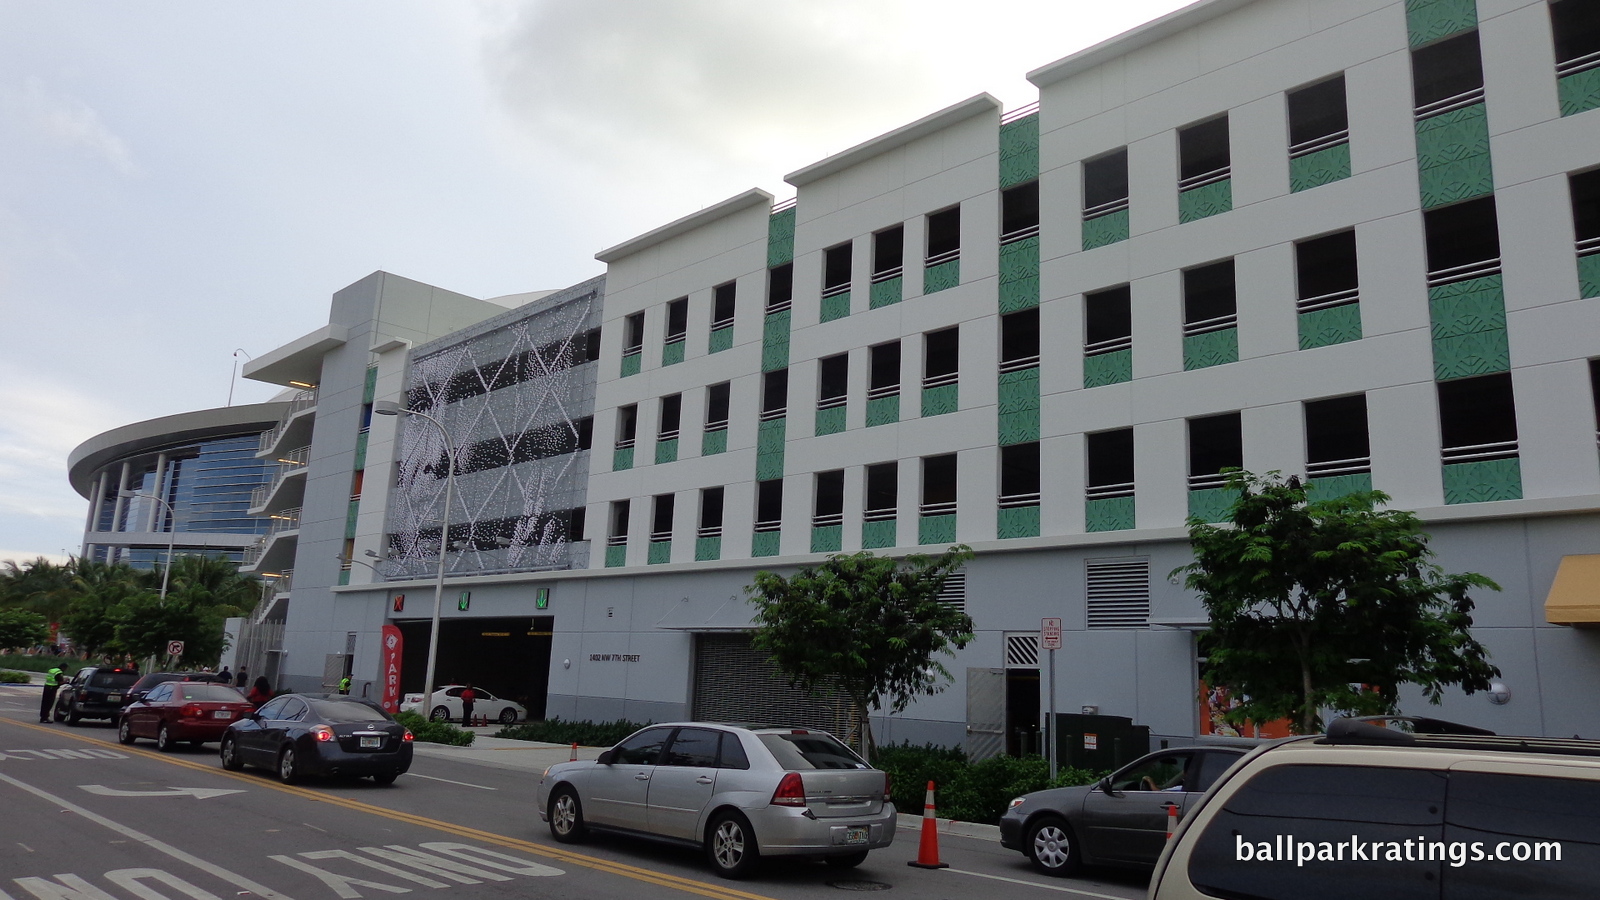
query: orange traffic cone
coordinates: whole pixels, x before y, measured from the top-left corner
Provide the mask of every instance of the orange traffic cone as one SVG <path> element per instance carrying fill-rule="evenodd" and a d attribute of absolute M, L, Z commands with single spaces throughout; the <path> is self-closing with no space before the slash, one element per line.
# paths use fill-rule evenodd
<path fill-rule="evenodd" d="M 1176 803 L 1170 803 L 1166 805 L 1167 811 L 1167 822 L 1166 839 L 1171 840 L 1177 829 L 1179 821 L 1179 809 Z"/>
<path fill-rule="evenodd" d="M 577 751 L 578 747 L 577 742 L 573 742 L 571 746 L 571 755 L 569 761 L 577 761 L 578 757 Z"/>
<path fill-rule="evenodd" d="M 927 785 L 918 856 L 916 860 L 908 862 L 909 866 L 931 869 L 948 868 L 948 864 L 940 862 L 939 858 L 934 796 L 935 784 L 931 779 Z"/>

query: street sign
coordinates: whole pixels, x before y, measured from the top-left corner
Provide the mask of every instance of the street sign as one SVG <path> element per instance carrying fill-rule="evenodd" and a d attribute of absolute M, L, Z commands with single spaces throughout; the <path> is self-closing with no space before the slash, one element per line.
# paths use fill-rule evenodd
<path fill-rule="evenodd" d="M 549 587 L 542 587 L 537 589 L 535 608 L 541 610 L 547 609 L 549 605 Z"/>
<path fill-rule="evenodd" d="M 1048 650 L 1057 650 L 1062 648 L 1062 618 L 1043 618 L 1041 626 L 1041 648 Z"/>
<path fill-rule="evenodd" d="M 180 657 L 183 655 L 185 644 L 183 641 L 169 641 L 167 645 L 167 655 L 175 657 Z"/>
<path fill-rule="evenodd" d="M 471 591 L 461 591 L 458 597 L 458 611 L 469 611 Z"/>
<path fill-rule="evenodd" d="M 405 605 L 405 594 L 397 594 L 393 596 L 392 605 L 392 611 L 398 613 L 404 611 Z"/>

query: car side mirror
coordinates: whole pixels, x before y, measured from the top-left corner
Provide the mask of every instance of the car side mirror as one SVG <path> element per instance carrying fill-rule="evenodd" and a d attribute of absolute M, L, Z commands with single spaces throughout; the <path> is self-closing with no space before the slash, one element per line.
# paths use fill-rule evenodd
<path fill-rule="evenodd" d="M 1122 793 L 1113 787 L 1111 778 L 1108 774 L 1095 786 L 1110 797 L 1121 797 Z"/>
<path fill-rule="evenodd" d="M 608 766 L 614 763 L 616 752 L 614 748 L 603 751 L 595 760 L 600 765 L 604 765 Z"/>
<path fill-rule="evenodd" d="M 139 691 L 141 692 L 134 692 L 126 696 L 129 703 L 144 701 L 147 692 Z"/>

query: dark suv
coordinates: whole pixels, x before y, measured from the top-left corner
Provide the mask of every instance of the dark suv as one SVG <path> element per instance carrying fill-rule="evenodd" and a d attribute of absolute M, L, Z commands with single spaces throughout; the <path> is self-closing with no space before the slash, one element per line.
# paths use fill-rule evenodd
<path fill-rule="evenodd" d="M 123 705 L 125 695 L 140 678 L 136 670 L 118 667 L 101 666 L 82 668 L 71 682 L 59 691 L 53 711 L 53 721 L 76 725 L 82 718 L 114 719 Z"/>

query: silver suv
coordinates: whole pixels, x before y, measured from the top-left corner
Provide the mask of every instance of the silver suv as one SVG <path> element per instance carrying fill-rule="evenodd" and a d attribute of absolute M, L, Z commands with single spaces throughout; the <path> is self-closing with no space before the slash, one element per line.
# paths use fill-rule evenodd
<path fill-rule="evenodd" d="M 546 770 L 537 788 L 538 811 L 558 842 L 576 842 L 590 829 L 642 835 L 703 848 L 715 872 L 732 879 L 750 874 L 762 856 L 816 856 L 837 867 L 859 866 L 871 850 L 892 844 L 897 813 L 889 798 L 889 775 L 870 766 L 829 733 L 799 728 L 691 723 L 675 723 L 645 727 L 591 761 L 560 763 Z"/>
<path fill-rule="evenodd" d="M 1187 817 L 1163 853 L 1151 880 L 1150 900 L 1241 898 L 1252 900 L 1318 900 L 1356 897 L 1389 900 L 1564 900 L 1600 896 L 1600 741 L 1505 736 L 1433 719 L 1376 717 L 1334 720 L 1325 735 L 1288 739 L 1252 752 L 1230 770 Z"/>

